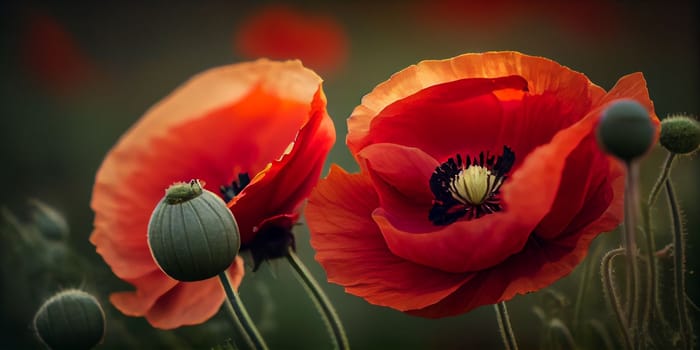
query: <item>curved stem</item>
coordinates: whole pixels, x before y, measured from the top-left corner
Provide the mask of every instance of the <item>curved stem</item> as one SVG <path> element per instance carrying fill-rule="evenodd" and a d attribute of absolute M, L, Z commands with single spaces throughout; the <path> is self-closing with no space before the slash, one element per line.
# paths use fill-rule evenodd
<path fill-rule="evenodd" d="M 661 190 L 669 176 L 673 161 L 677 155 L 675 153 L 669 152 L 666 158 L 662 167 L 662 171 L 652 188 L 649 195 L 647 202 L 649 206 L 649 210 L 654 203 Z"/>
<path fill-rule="evenodd" d="M 676 155 L 675 153 L 669 152 L 664 162 L 661 173 L 657 179 L 650 193 L 643 212 L 645 239 L 646 246 L 645 251 L 647 259 L 647 290 L 643 313 L 643 325 L 642 331 L 646 331 L 653 310 L 659 318 L 663 318 L 663 314 L 661 311 L 661 303 L 659 299 L 659 278 L 657 262 L 655 256 L 656 250 L 656 246 L 651 225 L 651 210 L 662 187 L 669 176 L 673 161 Z"/>
<path fill-rule="evenodd" d="M 227 307 L 234 321 L 244 337 L 244 340 L 251 349 L 262 350 L 268 349 L 267 345 L 248 314 L 237 292 L 232 287 L 229 280 L 227 272 L 223 271 L 218 275 L 227 296 Z"/>
<path fill-rule="evenodd" d="M 343 326 L 332 304 L 317 282 L 303 263 L 290 246 L 286 256 L 288 261 L 297 274 L 298 278 L 302 281 L 306 291 L 310 296 L 322 316 L 324 322 L 331 332 L 337 349 L 345 350 L 350 348 Z"/>
<path fill-rule="evenodd" d="M 501 302 L 494 305 L 496 311 L 499 328 L 506 350 L 517 350 L 518 348 L 516 339 L 512 329 L 510 320 L 509 316 L 505 302 Z"/>
<path fill-rule="evenodd" d="M 601 276 L 604 289 L 615 314 L 619 325 L 622 331 L 625 344 L 625 348 L 629 350 L 633 349 L 633 345 L 632 336 L 629 329 L 627 320 L 625 313 L 621 304 L 614 284 L 613 277 L 612 261 L 614 257 L 625 253 L 625 248 L 617 248 L 606 253 L 603 258 L 601 264 Z"/>
<path fill-rule="evenodd" d="M 685 243 L 683 235 L 683 226 L 674 189 L 669 178 L 665 183 L 669 206 L 671 212 L 673 232 L 674 258 L 674 300 L 676 305 L 679 327 L 681 346 L 682 349 L 690 349 L 692 342 L 692 334 L 686 299 L 685 288 Z"/>
<path fill-rule="evenodd" d="M 553 318 L 549 323 L 550 329 L 555 330 L 560 334 L 560 338 L 563 340 L 564 346 L 561 348 L 573 350 L 576 349 L 576 344 L 572 335 L 568 327 L 558 318 Z"/>
<path fill-rule="evenodd" d="M 627 178 L 625 190 L 624 209 L 624 244 L 625 252 L 630 279 L 630 283 L 631 293 L 628 293 L 629 299 L 626 301 L 630 307 L 629 324 L 632 334 L 637 333 L 640 295 L 639 281 L 640 277 L 637 261 L 636 226 L 636 217 L 638 209 L 638 192 L 637 188 L 638 172 L 638 162 L 627 162 Z"/>

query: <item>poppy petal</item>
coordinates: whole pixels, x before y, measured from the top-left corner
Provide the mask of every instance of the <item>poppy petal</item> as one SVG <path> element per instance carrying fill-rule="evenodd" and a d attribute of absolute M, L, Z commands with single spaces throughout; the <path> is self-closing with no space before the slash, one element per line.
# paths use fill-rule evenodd
<path fill-rule="evenodd" d="M 407 311 L 411 314 L 431 318 L 437 318 L 461 314 L 480 306 L 492 304 L 509 299 L 513 297 L 505 292 L 522 294 L 540 289 L 571 272 L 576 265 L 585 256 L 590 240 L 589 236 L 587 240 L 579 239 L 580 249 L 574 249 L 551 244 L 545 247 L 540 246 L 534 240 L 530 240 L 521 252 L 493 268 L 477 272 L 475 277 L 452 294 L 437 303 L 426 308 Z M 519 288 L 508 288 L 512 284 Z M 519 289 L 526 285 L 527 289 Z"/>
<path fill-rule="evenodd" d="M 573 125 L 586 115 L 590 109 L 592 105 L 579 102 L 573 104 L 568 101 L 560 100 L 553 93 L 547 92 L 539 95 L 526 95 L 518 102 L 502 103 L 503 109 L 503 114 L 500 120 L 493 120 L 501 125 L 496 134 L 491 135 L 494 146 L 499 147 L 491 152 L 500 153 L 502 146 L 508 146 L 515 154 L 516 160 L 513 171 L 519 167 L 526 155 L 530 154 L 536 147 L 550 142 L 556 133 Z"/>
<path fill-rule="evenodd" d="M 311 104 L 310 120 L 300 130 L 290 152 L 284 155 L 253 178 L 243 191 L 230 202 L 229 206 L 238 220 L 243 243 L 248 242 L 253 236 L 255 228 L 262 223 L 251 221 L 246 218 L 266 218 L 277 213 L 290 213 L 306 197 L 318 180 L 327 154 L 335 141 L 335 130 L 332 121 L 326 112 L 326 101 L 323 91 L 319 88 Z"/>
<path fill-rule="evenodd" d="M 364 298 L 372 304 L 388 306 L 402 310 L 421 308 L 435 303 L 453 292 L 461 285 L 470 279 L 469 275 L 445 273 L 413 263 L 392 254 L 387 247 L 381 234 L 370 218 L 370 214 L 379 204 L 379 199 L 373 192 L 370 179 L 361 174 L 348 174 L 340 167 L 333 165 L 327 178 L 320 181 L 310 196 L 305 211 L 305 216 L 312 234 L 311 243 L 316 251 L 316 260 L 325 268 L 329 281 L 343 285 L 347 292 Z"/>
<path fill-rule="evenodd" d="M 602 108 L 600 107 L 586 115 L 586 122 L 580 123 L 584 127 L 588 127 L 588 140 L 582 143 L 578 150 L 573 153 L 567 164 L 557 201 L 552 207 L 552 211 L 548 215 L 540 224 L 537 229 L 538 236 L 548 239 L 560 232 L 568 224 L 572 214 L 578 213 L 583 208 L 590 208 L 595 207 L 588 202 L 586 187 L 600 182 L 599 178 L 616 179 L 622 171 L 619 163 L 612 162 L 598 150 L 592 130 L 601 114 Z M 618 99 L 634 99 L 645 107 L 650 113 L 651 119 L 658 131 L 659 120 L 654 111 L 654 107 L 649 95 L 644 77 L 640 72 L 621 77 L 612 89 L 597 102 L 602 107 Z M 587 173 L 593 179 L 582 175 Z M 586 156 L 588 159 L 581 159 L 580 156 Z"/>
<path fill-rule="evenodd" d="M 434 158 L 419 149 L 390 143 L 370 144 L 356 155 L 373 179 L 374 187 L 378 194 L 381 207 L 390 212 L 397 213 L 408 213 L 405 215 L 421 215 L 427 218 L 427 214 L 432 204 L 434 197 L 429 187 L 429 183 L 431 175 L 439 164 Z"/>
<path fill-rule="evenodd" d="M 161 296 L 176 286 L 179 282 L 167 276 L 160 269 L 136 278 L 125 278 L 125 280 L 136 287 L 136 291 L 111 293 L 110 300 L 113 305 L 123 313 L 130 316 L 143 316 Z"/>
<path fill-rule="evenodd" d="M 179 283 L 173 288 L 161 296 L 145 315 L 146 319 L 155 327 L 162 329 L 171 329 L 186 325 L 200 324 L 209 319 L 220 309 L 225 296 L 224 290 L 218 278 L 213 278 L 203 281 L 195 282 Z M 235 262 L 229 270 L 230 282 L 235 291 L 239 288 L 244 272 L 243 260 L 237 256 Z"/>
<path fill-rule="evenodd" d="M 504 211 L 488 215 L 475 220 L 459 221 L 445 227 L 435 227 L 425 218 L 393 215 L 380 208 L 373 212 L 373 218 L 377 223 L 393 253 L 412 261 L 446 271 L 453 272 L 478 271 L 495 265 L 503 261 L 509 256 L 521 250 L 532 231 L 549 210 L 555 198 L 564 165 L 569 154 L 575 149 L 586 134 L 580 134 L 581 130 L 572 127 L 556 135 L 551 143 L 536 148 L 513 174 L 510 180 L 504 184 L 502 190 L 505 207 Z M 547 182 L 540 181 L 544 177 L 548 178 Z"/>
<path fill-rule="evenodd" d="M 607 232 L 618 226 L 622 216 L 624 179 L 620 168 L 611 171 L 615 176 L 610 184 L 610 188 L 601 187 L 591 195 L 591 199 L 604 202 L 593 204 L 597 208 L 605 208 L 606 203 L 611 206 L 602 214 L 598 213 L 598 218 L 577 218 L 572 221 L 590 222 L 582 228 L 573 224 L 566 229 L 565 238 L 546 241 L 531 238 L 522 251 L 496 267 L 476 273 L 476 276 L 451 295 L 437 303 L 428 307 L 409 311 L 409 313 L 423 317 L 436 318 L 460 314 L 483 305 L 493 304 L 510 299 L 517 294 L 524 294 L 538 290 L 569 274 L 586 256 L 591 242 L 601 232 Z"/>
<path fill-rule="evenodd" d="M 600 184 L 608 179 L 610 171 L 608 158 L 598 147 L 595 137 L 592 133 L 579 146 L 575 151 L 570 154 L 563 171 L 562 178 L 555 201 L 549 212 L 541 221 L 535 231 L 540 238 L 549 239 L 560 235 L 578 213 L 590 206 L 589 197 L 591 191 L 595 191 Z"/>
<path fill-rule="evenodd" d="M 606 93 L 603 89 L 593 84 L 583 75 L 546 58 L 529 56 L 516 52 L 489 52 L 480 54 L 466 54 L 446 60 L 438 60 L 424 61 L 409 67 L 395 74 L 387 81 L 379 85 L 370 93 L 363 97 L 361 106 L 356 107 L 348 121 L 348 133 L 347 140 L 348 146 L 354 153 L 371 142 L 367 139 L 373 118 L 389 105 L 416 93 L 423 89 L 448 82 L 470 78 L 496 78 L 516 75 L 525 78 L 528 82 L 529 94 L 538 95 L 546 92 L 554 94 L 557 99 L 588 105 L 593 101 L 597 101 Z"/>
<path fill-rule="evenodd" d="M 416 311 L 415 313 L 427 317 L 438 317 L 460 313 L 477 306 L 495 302 L 491 301 L 474 304 L 473 297 L 479 288 L 494 288 L 488 293 L 494 294 L 496 290 L 507 288 L 508 282 L 514 278 L 507 275 L 505 271 L 530 268 L 537 271 L 538 266 L 547 266 L 550 271 L 546 274 L 538 275 L 530 280 L 533 286 L 528 288 L 512 287 L 508 293 L 495 293 L 504 295 L 503 300 L 510 298 L 516 293 L 522 293 L 540 288 L 549 284 L 572 270 L 575 265 L 585 256 L 590 240 L 604 229 L 609 230 L 614 228 L 614 223 L 619 223 L 621 216 L 621 199 L 616 197 L 612 204 L 603 216 L 584 229 L 578 244 L 583 248 L 574 251 L 577 253 L 567 255 L 565 251 L 544 252 L 540 256 L 525 247 L 522 251 L 528 254 L 527 263 L 508 263 L 511 259 L 498 265 L 493 271 L 504 271 L 500 274 L 493 272 L 490 276 L 479 275 L 470 282 L 474 285 L 466 285 L 458 292 L 444 300 L 443 304 L 430 310 Z M 556 135 L 550 144 L 537 149 L 527 159 L 542 160 L 547 153 L 560 151 L 576 145 L 583 137 L 591 134 L 605 106 L 616 99 L 625 98 L 634 98 L 647 108 L 651 108 L 652 119 L 656 119 L 653 110 L 653 104 L 649 98 L 644 79 L 641 74 L 632 74 L 621 78 L 613 89 L 605 96 L 599 100 L 602 105 L 594 109 L 583 119 L 571 127 L 560 132 Z M 524 198 L 533 198 L 538 191 L 537 183 L 523 186 L 523 181 L 512 180 L 511 184 L 519 184 L 520 190 L 524 192 L 517 195 L 513 191 L 509 195 Z M 566 257 L 561 264 L 535 264 L 534 261 L 545 259 L 551 260 L 557 254 Z M 530 169 L 526 169 L 527 163 L 514 175 L 535 172 L 537 167 L 533 161 Z M 617 194 L 621 193 L 620 178 L 613 179 Z M 613 174 L 619 175 L 619 169 L 613 168 Z M 509 193 L 504 184 L 504 196 Z M 543 161 L 545 165 L 550 166 L 551 161 Z M 528 244 L 532 244 L 537 240 L 527 240 Z M 455 302 L 461 306 L 454 306 Z M 575 217 L 572 223 L 577 222 Z M 472 304 L 466 305 L 467 301 Z"/>
<path fill-rule="evenodd" d="M 654 106 L 649 95 L 645 78 L 642 73 L 638 72 L 636 73 L 628 74 L 619 79 L 615 86 L 600 100 L 599 104 L 601 105 L 613 102 L 618 99 L 633 99 L 640 103 L 649 112 L 653 124 L 655 125 L 658 136 L 660 121 L 654 110 Z"/>
<path fill-rule="evenodd" d="M 158 266 L 154 263 L 152 255 L 147 245 L 144 247 L 140 245 L 127 245 L 120 241 L 115 241 L 107 235 L 101 233 L 94 236 L 91 242 L 97 246 L 97 253 L 101 255 L 105 261 L 111 261 L 114 263 L 110 266 L 115 273 L 119 272 L 118 277 L 125 279 L 129 279 L 138 278 L 159 270 Z"/>
<path fill-rule="evenodd" d="M 441 161 L 458 153 L 477 154 L 483 150 L 501 150 L 503 145 L 494 145 L 497 140 L 493 136 L 498 134 L 505 122 L 500 122 L 503 118 L 503 110 L 500 99 L 492 93 L 497 90 L 506 89 L 527 90 L 527 82 L 519 75 L 495 79 L 464 79 L 427 88 L 415 94 L 389 105 L 372 120 L 366 141 L 373 143 L 394 143 L 418 148 Z M 465 149 L 465 140 L 469 140 L 469 148 Z"/>

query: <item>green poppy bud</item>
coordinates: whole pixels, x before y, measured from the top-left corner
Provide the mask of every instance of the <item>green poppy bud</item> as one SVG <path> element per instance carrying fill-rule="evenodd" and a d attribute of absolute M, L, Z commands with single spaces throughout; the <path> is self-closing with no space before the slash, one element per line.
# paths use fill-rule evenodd
<path fill-rule="evenodd" d="M 105 329 L 105 316 L 102 308 L 97 300 L 91 295 L 83 291 L 75 289 L 71 289 L 59 293 L 47 300 L 38 310 L 34 319 L 34 327 L 39 337 L 49 348 L 54 350 L 67 349 L 74 350 L 91 349 L 102 340 Z"/>
<path fill-rule="evenodd" d="M 600 146 L 608 153 L 624 161 L 630 161 L 639 157 L 646 153 L 653 144 L 655 131 L 648 112 L 643 106 L 636 101 L 627 99 L 623 99 L 615 102 L 604 111 L 597 130 L 597 138 Z"/>
<path fill-rule="evenodd" d="M 199 281 L 213 277 L 226 270 L 233 262 L 240 248 L 240 235 L 237 224 L 230 210 L 220 197 L 210 191 L 203 189 L 197 179 L 187 183 L 177 183 L 168 188 L 165 196 L 157 205 L 151 217 L 148 228 L 148 244 L 155 261 L 166 274 L 179 281 Z"/>
<path fill-rule="evenodd" d="M 69 227 L 67 222 L 63 216 L 55 209 L 40 201 L 35 199 L 30 199 L 29 204 L 32 210 L 31 214 L 33 223 L 44 236 L 45 237 L 54 240 L 62 240 L 68 237 L 69 233 Z"/>
<path fill-rule="evenodd" d="M 682 115 L 670 116 L 661 121 L 660 144 L 672 153 L 681 154 L 686 154 L 697 150 L 700 143 L 700 124 L 698 121 Z"/>

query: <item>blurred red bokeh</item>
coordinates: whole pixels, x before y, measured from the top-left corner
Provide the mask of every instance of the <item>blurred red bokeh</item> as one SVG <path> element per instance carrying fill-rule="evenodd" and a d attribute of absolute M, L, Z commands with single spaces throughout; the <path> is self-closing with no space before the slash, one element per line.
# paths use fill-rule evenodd
<path fill-rule="evenodd" d="M 36 82 L 51 93 L 65 94 L 79 88 L 94 77 L 95 67 L 71 34 L 58 19 L 43 11 L 32 9 L 28 13 L 21 27 L 19 45 L 19 58 L 27 74 Z"/>
<path fill-rule="evenodd" d="M 238 26 L 234 36 L 234 44 L 236 52 L 247 59 L 262 57 L 274 59 L 301 59 L 304 65 L 323 73 L 330 73 L 338 70 L 345 64 L 348 48 L 348 40 L 344 28 L 332 15 L 302 12 L 284 5 L 270 5 L 259 9 L 250 15 Z"/>

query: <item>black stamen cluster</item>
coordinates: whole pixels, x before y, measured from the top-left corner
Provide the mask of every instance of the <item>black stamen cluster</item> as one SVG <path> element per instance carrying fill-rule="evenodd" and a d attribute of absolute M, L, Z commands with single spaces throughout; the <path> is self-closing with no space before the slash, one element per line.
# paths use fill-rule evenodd
<path fill-rule="evenodd" d="M 238 180 L 233 180 L 230 186 L 224 185 L 220 186 L 220 191 L 223 197 L 223 200 L 228 203 L 230 201 L 238 194 L 249 184 L 251 180 L 247 172 L 238 174 Z"/>
<path fill-rule="evenodd" d="M 279 258 L 286 256 L 289 248 L 295 249 L 295 241 L 291 226 L 281 225 L 266 225 L 259 230 L 250 242 L 241 245 L 240 251 L 250 251 L 253 261 L 253 271 L 256 271 L 264 261 Z M 228 202 L 241 192 L 251 181 L 248 173 L 242 173 L 238 175 L 238 180 L 234 180 L 230 186 L 221 186 L 220 190 L 224 198 L 224 202 Z"/>
<path fill-rule="evenodd" d="M 482 166 L 490 170 L 495 177 L 495 183 L 505 180 L 515 161 L 515 155 L 509 147 L 504 146 L 502 155 L 497 157 L 488 153 L 480 152 L 479 156 L 471 158 L 468 154 L 465 159 L 459 154 L 443 163 L 436 168 L 429 181 L 430 188 L 435 198 L 428 216 L 430 221 L 437 225 L 448 225 L 465 216 L 469 220 L 502 210 L 499 194 L 500 185 L 490 193 L 483 203 L 478 205 L 464 204 L 454 198 L 450 189 L 452 183 L 462 170 L 474 165 Z"/>

